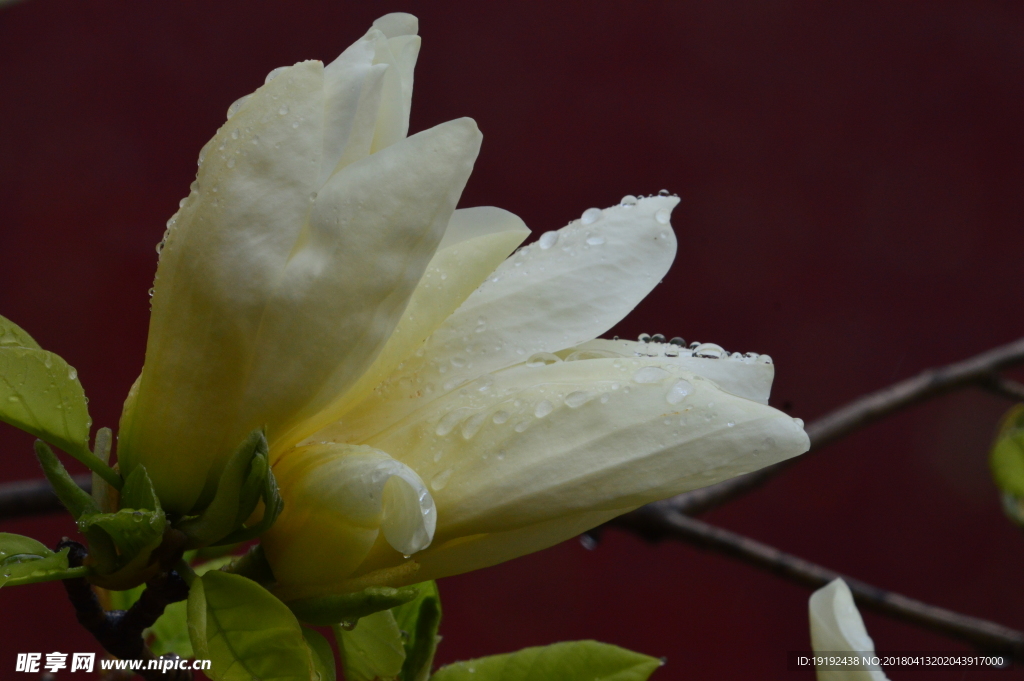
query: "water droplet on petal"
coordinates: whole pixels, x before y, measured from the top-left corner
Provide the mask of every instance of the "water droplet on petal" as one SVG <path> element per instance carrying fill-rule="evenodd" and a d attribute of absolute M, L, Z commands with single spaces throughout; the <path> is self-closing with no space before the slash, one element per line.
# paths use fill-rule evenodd
<path fill-rule="evenodd" d="M 585 391 L 574 391 L 566 396 L 564 400 L 566 405 L 571 408 L 575 409 L 583 405 L 595 397 L 593 394 Z"/>
<path fill-rule="evenodd" d="M 467 440 L 472 439 L 479 431 L 483 424 L 487 415 L 484 413 L 478 413 L 463 422 L 461 430 L 462 437 Z"/>
<path fill-rule="evenodd" d="M 650 342 L 651 340 L 651 336 L 646 333 L 642 333 L 638 335 L 638 340 L 641 342 Z"/>
<path fill-rule="evenodd" d="M 527 360 L 526 365 L 530 367 L 537 367 L 557 363 L 563 360 L 557 356 L 551 353 L 542 352 L 540 353 L 536 353 Z"/>
<path fill-rule="evenodd" d="M 535 406 L 534 413 L 535 417 L 539 418 L 543 418 L 550 414 L 554 409 L 554 405 L 548 400 L 543 400 Z"/>
<path fill-rule="evenodd" d="M 712 343 L 704 343 L 697 346 L 693 349 L 694 356 L 706 358 L 719 359 L 725 354 L 725 350 L 719 345 Z"/>
<path fill-rule="evenodd" d="M 591 236 L 586 239 L 586 243 L 592 246 L 603 245 L 606 241 L 603 236 Z"/>
<path fill-rule="evenodd" d="M 766 364 L 772 364 L 773 362 L 772 358 L 766 354 L 761 354 L 757 359 L 757 363 Z"/>
<path fill-rule="evenodd" d="M 802 419 L 798 418 L 794 418 L 793 421 L 794 423 L 797 427 L 802 429 L 804 426 L 804 422 Z"/>
<path fill-rule="evenodd" d="M 637 204 L 637 197 L 633 195 L 626 195 L 620 200 L 620 205 L 626 208 L 631 208 Z"/>
<path fill-rule="evenodd" d="M 279 109 L 278 111 L 279 115 L 283 116 L 288 114 L 289 110 L 287 106 L 286 105 L 282 105 Z"/>
<path fill-rule="evenodd" d="M 430 482 L 430 486 L 434 491 L 438 491 L 444 488 L 452 476 L 453 470 L 452 468 L 448 468 L 432 477 Z"/>
<path fill-rule="evenodd" d="M 539 247 L 544 250 L 549 249 L 555 245 L 559 239 L 559 235 L 557 231 L 547 231 L 539 237 L 538 243 Z"/>
<path fill-rule="evenodd" d="M 670 218 L 670 211 L 667 209 L 659 209 L 655 214 L 655 220 L 660 224 L 669 224 Z"/>
<path fill-rule="evenodd" d="M 251 95 L 247 95 L 240 98 L 230 105 L 227 111 L 227 119 L 232 118 L 237 112 L 245 103 L 249 99 Z M 237 139 L 234 135 L 232 136 Z"/>
<path fill-rule="evenodd" d="M 670 192 L 666 189 L 661 189 L 663 190 L 659 190 L 658 195 L 664 197 L 670 196 Z"/>
<path fill-rule="evenodd" d="M 633 381 L 642 384 L 648 384 L 660 382 L 669 376 L 669 372 L 659 367 L 651 366 L 645 366 L 633 374 Z"/>
<path fill-rule="evenodd" d="M 584 225 L 589 225 L 594 223 L 602 217 L 602 211 L 597 208 L 589 208 L 581 215 L 581 223 Z"/>
<path fill-rule="evenodd" d="M 289 67 L 278 67 L 271 70 L 267 75 L 265 79 L 265 83 L 269 83 L 276 77 L 284 70 Z"/>
<path fill-rule="evenodd" d="M 510 417 L 511 415 L 508 411 L 500 410 L 494 414 L 492 420 L 496 424 L 504 424 Z"/>
<path fill-rule="evenodd" d="M 673 384 L 666 396 L 666 401 L 670 404 L 675 405 L 680 403 L 689 395 L 693 393 L 694 389 L 693 385 L 685 379 L 682 379 Z"/>

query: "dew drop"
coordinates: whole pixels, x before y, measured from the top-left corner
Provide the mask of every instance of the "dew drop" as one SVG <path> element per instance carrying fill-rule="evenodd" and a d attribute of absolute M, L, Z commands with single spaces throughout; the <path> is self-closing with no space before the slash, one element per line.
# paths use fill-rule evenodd
<path fill-rule="evenodd" d="M 606 241 L 603 236 L 591 236 L 586 239 L 586 244 L 593 246 L 603 245 Z"/>
<path fill-rule="evenodd" d="M 626 208 L 631 208 L 637 204 L 637 197 L 633 195 L 626 195 L 620 200 L 620 205 Z"/>
<path fill-rule="evenodd" d="M 155 293 L 155 289 L 156 288 L 152 287 L 147 291 L 147 293 L 149 297 L 153 297 Z"/>
<path fill-rule="evenodd" d="M 661 189 L 663 190 L 659 190 L 658 195 L 664 197 L 670 196 L 670 192 L 666 189 Z"/>
<path fill-rule="evenodd" d="M 529 424 L 529 420 L 527 419 L 518 422 L 514 427 L 515 432 L 520 433 L 524 432 L 528 428 Z"/>
<path fill-rule="evenodd" d="M 798 418 L 794 418 L 793 421 L 796 426 L 802 429 L 804 426 L 804 422 L 802 419 Z"/>
<path fill-rule="evenodd" d="M 731 428 L 735 426 L 735 422 L 731 421 L 727 422 L 727 427 Z"/>
<path fill-rule="evenodd" d="M 675 405 L 680 403 L 689 395 L 693 393 L 694 389 L 693 385 L 685 379 L 681 379 L 672 385 L 666 396 L 666 401 L 670 404 Z"/>
<path fill-rule="evenodd" d="M 285 105 L 284 105 L 279 108 L 278 113 L 283 116 L 288 114 L 289 110 L 287 106 Z"/>
<path fill-rule="evenodd" d="M 283 67 L 278 67 L 271 70 L 267 75 L 265 79 L 265 83 L 269 83 L 283 71 L 288 67 L 281 66 Z"/>
<path fill-rule="evenodd" d="M 653 342 L 664 343 L 666 342 L 666 337 L 661 333 L 652 335 L 650 340 Z"/>
<path fill-rule="evenodd" d="M 12 395 L 8 397 L 8 401 L 13 402 L 17 402 L 19 401 L 19 397 L 15 395 Z"/>
<path fill-rule="evenodd" d="M 251 95 L 247 95 L 240 98 L 230 105 L 227 111 L 227 119 L 232 118 L 237 112 L 245 103 L 249 99 Z"/>
<path fill-rule="evenodd" d="M 660 224 L 669 224 L 670 218 L 670 211 L 667 209 L 659 209 L 655 214 L 655 220 Z"/>
<path fill-rule="evenodd" d="M 437 474 L 431 479 L 430 486 L 435 492 L 443 489 L 451 478 L 453 472 L 453 468 L 448 468 Z"/>
<path fill-rule="evenodd" d="M 232 140 L 237 140 L 239 137 L 239 133 L 237 129 L 236 129 L 232 131 L 231 136 Z"/>
<path fill-rule="evenodd" d="M 550 401 L 545 399 L 535 405 L 534 414 L 536 418 L 543 418 L 550 414 L 554 409 L 554 405 Z"/>
<path fill-rule="evenodd" d="M 584 225 L 589 225 L 594 223 L 602 217 L 602 211 L 597 208 L 589 208 L 581 215 L 581 223 Z"/>
<path fill-rule="evenodd" d="M 646 333 L 643 333 L 639 334 L 638 339 L 641 342 L 650 342 L 652 337 L 648 334 Z"/>
<path fill-rule="evenodd" d="M 470 410 L 464 408 L 460 408 L 446 414 L 438 423 L 435 429 L 435 434 L 442 437 L 449 434 L 465 417 Z"/>
<path fill-rule="evenodd" d="M 726 354 L 724 349 L 719 345 L 712 343 L 702 343 L 693 349 L 694 356 L 705 358 L 719 359 Z"/>
<path fill-rule="evenodd" d="M 558 356 L 551 353 L 541 352 L 533 355 L 527 360 L 526 365 L 529 367 L 536 367 L 558 363 L 562 361 Z"/>
<path fill-rule="evenodd" d="M 510 413 L 504 410 L 500 410 L 493 415 L 492 420 L 495 424 L 502 424 L 508 421 L 511 415 Z"/>
<path fill-rule="evenodd" d="M 462 425 L 461 430 L 462 437 L 467 440 L 471 439 L 478 433 L 486 418 L 486 413 L 479 413 L 467 419 Z"/>
<path fill-rule="evenodd" d="M 773 362 L 772 358 L 769 355 L 763 354 L 759 355 L 756 361 L 761 364 L 772 364 Z"/>
<path fill-rule="evenodd" d="M 669 376 L 669 372 L 659 367 L 651 366 L 646 366 L 635 372 L 632 378 L 633 381 L 640 384 L 650 384 L 660 382 Z"/>
<path fill-rule="evenodd" d="M 607 393 L 605 393 L 601 395 L 600 401 L 603 405 L 604 404 L 608 402 L 611 396 Z"/>
<path fill-rule="evenodd" d="M 593 398 L 594 394 L 584 391 L 574 391 L 566 396 L 564 400 L 566 405 L 571 408 L 575 409 L 585 404 Z"/>
<path fill-rule="evenodd" d="M 450 362 L 453 367 L 457 368 L 461 368 L 466 366 L 466 359 L 459 355 L 457 355 L 450 358 Z"/>
<path fill-rule="evenodd" d="M 551 248 L 558 242 L 559 236 L 558 231 L 547 231 L 539 237 L 538 244 L 543 251 Z"/>

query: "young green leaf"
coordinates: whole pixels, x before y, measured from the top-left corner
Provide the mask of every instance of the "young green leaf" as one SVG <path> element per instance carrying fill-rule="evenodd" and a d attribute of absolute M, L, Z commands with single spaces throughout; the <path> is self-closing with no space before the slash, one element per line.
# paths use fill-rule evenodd
<path fill-rule="evenodd" d="M 262 587 L 247 578 L 218 571 L 212 571 L 192 581 L 187 605 L 188 625 L 193 648 L 197 657 L 212 659 L 212 669 L 207 674 L 215 681 L 251 681 L 254 677 L 266 681 L 292 681 L 309 679 L 315 670 L 311 652 L 302 633 L 299 623 L 285 605 Z"/>
<path fill-rule="evenodd" d="M 145 630 L 145 636 L 152 639 L 149 648 L 158 656 L 172 652 L 183 658 L 193 658 L 194 654 L 187 624 L 187 603 L 183 600 L 168 605 L 152 627 Z M 212 570 L 216 570 L 232 561 L 233 556 L 222 556 L 194 567 L 195 574 L 201 576 Z M 142 587 L 126 592 L 112 592 L 112 595 L 121 594 L 133 594 L 131 598 L 117 603 L 116 609 L 128 609 L 138 598 L 142 591 Z"/>
<path fill-rule="evenodd" d="M 139 464 L 126 479 L 122 489 L 120 507 L 128 509 L 145 510 L 163 513 L 153 485 L 144 466 Z"/>
<path fill-rule="evenodd" d="M 384 610 L 360 618 L 354 629 L 348 630 L 339 625 L 333 627 L 341 655 L 346 681 L 391 681 L 397 678 L 401 672 L 406 655 L 400 630 L 390 610 Z"/>
<path fill-rule="evenodd" d="M 41 349 L 34 339 L 23 329 L 10 320 L 0 315 L 0 348 L 25 348 L 39 350 Z"/>
<path fill-rule="evenodd" d="M 526 648 L 517 652 L 451 664 L 441 668 L 431 677 L 431 681 L 645 681 L 663 663 L 658 659 L 595 641 L 560 642 L 549 646 Z"/>
<path fill-rule="evenodd" d="M 166 519 L 162 511 L 145 511 L 126 508 L 111 514 L 100 513 L 88 514 L 81 517 L 78 522 L 79 529 L 86 533 L 95 526 L 101 528 L 111 537 L 118 548 L 124 562 L 128 562 L 141 552 L 154 550 L 161 542 L 166 526 Z"/>
<path fill-rule="evenodd" d="M 48 445 L 41 440 L 37 440 L 34 444 L 34 449 L 45 476 L 52 486 L 57 497 L 76 520 L 84 515 L 98 513 L 99 509 L 91 495 L 80 488 Z"/>
<path fill-rule="evenodd" d="M 69 568 L 67 556 L 68 548 L 58 552 L 53 552 L 41 543 L 28 537 L 7 533 L 0 533 L 0 586 L 8 585 L 12 586 L 84 576 L 90 573 L 87 567 Z"/>
<path fill-rule="evenodd" d="M 418 593 L 416 587 L 394 588 L 390 587 L 370 587 L 361 591 L 347 594 L 290 601 L 288 606 L 302 622 L 319 626 L 328 626 L 345 621 L 355 621 L 362 617 L 406 603 L 414 599 Z"/>
<path fill-rule="evenodd" d="M 315 671 L 319 674 L 318 681 L 336 681 L 336 668 L 334 654 L 330 644 L 318 631 L 302 626 L 302 633 L 312 654 Z"/>
<path fill-rule="evenodd" d="M 393 614 L 399 627 L 406 635 L 405 644 L 406 656 L 401 675 L 402 681 L 426 681 L 430 675 L 430 671 L 439 640 L 437 633 L 441 617 L 440 599 L 436 583 L 431 580 L 414 586 L 420 592 L 415 599 L 392 609 Z"/>
<path fill-rule="evenodd" d="M 254 459 L 262 455 L 265 462 L 268 453 L 268 446 L 264 433 L 258 429 L 253 431 L 231 456 L 222 473 L 213 499 L 198 517 L 178 524 L 177 528 L 183 531 L 189 538 L 188 546 L 195 549 L 224 539 L 226 543 L 235 543 L 237 539 L 227 540 L 228 535 L 234 531 L 239 523 L 240 512 L 249 500 L 241 498 L 244 491 L 248 488 L 247 483 Z M 261 470 L 270 470 L 265 465 Z M 257 471 L 261 468 L 257 462 Z"/>

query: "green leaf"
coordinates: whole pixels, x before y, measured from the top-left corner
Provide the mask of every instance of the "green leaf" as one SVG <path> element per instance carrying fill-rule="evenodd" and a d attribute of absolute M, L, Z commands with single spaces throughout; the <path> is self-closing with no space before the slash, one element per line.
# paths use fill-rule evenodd
<path fill-rule="evenodd" d="M 399 627 L 406 635 L 405 643 L 406 657 L 401 677 L 405 681 L 426 681 L 429 677 L 432 664 L 440 638 L 437 634 L 441 618 L 440 596 L 435 581 L 427 581 L 414 586 L 419 592 L 415 599 L 391 610 Z"/>
<path fill-rule="evenodd" d="M 645 681 L 663 663 L 658 659 L 595 641 L 576 641 L 559 643 L 542 647 L 531 647 L 513 653 L 491 656 L 444 666 L 431 677 L 431 681 Z"/>
<path fill-rule="evenodd" d="M 1002 492 L 1016 498 L 1024 498 L 1024 404 L 1013 407 L 1004 417 L 993 444 L 990 456 L 990 464 L 994 480 Z"/>
<path fill-rule="evenodd" d="M 7 533 L 0 533 L 0 586 L 8 585 L 13 586 L 89 575 L 88 567 L 69 568 L 66 548 L 59 552 L 53 552 L 40 542 L 25 536 Z"/>
<path fill-rule="evenodd" d="M 88 445 L 91 423 L 84 392 L 78 380 L 76 370 L 54 353 L 34 348 L 11 346 L 0 346 L 0 420 L 32 434 L 58 447 L 84 463 L 92 470 L 103 469 L 112 472 L 90 450 Z"/>
<path fill-rule="evenodd" d="M 212 669 L 206 674 L 216 681 L 251 681 L 254 677 L 265 681 L 309 681 L 314 670 L 312 656 L 298 622 L 285 605 L 261 586 L 246 578 L 218 571 L 212 571 L 192 581 L 187 605 L 188 625 L 193 648 L 197 657 L 212 660 Z"/>
<path fill-rule="evenodd" d="M 401 672 L 406 655 L 400 630 L 390 610 L 383 610 L 361 618 L 353 629 L 349 630 L 339 625 L 333 627 L 341 655 L 346 681 L 390 681 L 397 678 Z"/>
<path fill-rule="evenodd" d="M 343 622 L 350 622 L 382 610 L 386 610 L 413 600 L 418 594 L 416 587 L 393 588 L 389 587 L 370 587 L 358 592 L 324 597 L 303 599 L 288 602 L 288 606 L 301 621 L 318 626 L 328 626 Z"/>
<path fill-rule="evenodd" d="M 46 477 L 58 498 L 76 520 L 84 515 L 98 513 L 99 509 L 91 495 L 79 487 L 47 444 L 38 439 L 34 444 L 35 453 Z"/>
<path fill-rule="evenodd" d="M 0 315 L 0 348 L 26 348 L 30 349 L 41 350 L 41 348 L 35 340 L 23 329 L 10 320 Z"/>
<path fill-rule="evenodd" d="M 183 658 L 193 658 L 194 654 L 187 624 L 187 601 L 179 601 L 168 605 L 152 627 L 145 630 L 145 636 L 153 638 L 149 648 L 158 656 L 172 652 Z M 224 566 L 233 560 L 233 556 L 223 556 L 194 567 L 194 572 L 200 576 Z M 134 597 L 129 600 L 126 605 L 117 604 L 116 609 L 127 609 L 138 599 L 144 587 L 140 587 L 130 592 L 111 592 L 115 594 L 124 593 L 133 593 Z"/>
<path fill-rule="evenodd" d="M 317 677 L 319 681 L 336 681 L 336 668 L 334 654 L 330 644 L 319 632 L 302 626 L 302 631 L 312 655 L 315 671 L 321 676 Z"/>
<path fill-rule="evenodd" d="M 121 491 L 120 507 L 125 508 L 163 512 L 153 485 L 144 466 L 139 463 L 125 481 L 124 486 Z"/>
<path fill-rule="evenodd" d="M 120 552 L 122 559 L 121 563 L 126 563 L 142 552 L 154 549 L 161 543 L 166 526 L 166 519 L 162 511 L 148 511 L 125 508 L 113 513 L 99 513 L 83 515 L 78 522 L 79 528 L 85 533 L 96 527 L 103 529 L 113 540 Z"/>
<path fill-rule="evenodd" d="M 247 505 L 251 513 L 257 501 L 243 498 L 243 492 L 250 491 L 249 475 L 254 465 L 257 471 L 263 470 L 263 480 L 270 467 L 265 465 L 268 455 L 268 445 L 263 431 L 258 429 L 253 431 L 231 456 L 222 473 L 213 499 L 198 517 L 179 523 L 176 527 L 189 536 L 189 548 L 201 547 L 222 540 L 226 543 L 235 543 L 239 540 L 228 537 L 245 518 L 239 519 Z M 262 464 L 257 460 L 262 457 Z"/>

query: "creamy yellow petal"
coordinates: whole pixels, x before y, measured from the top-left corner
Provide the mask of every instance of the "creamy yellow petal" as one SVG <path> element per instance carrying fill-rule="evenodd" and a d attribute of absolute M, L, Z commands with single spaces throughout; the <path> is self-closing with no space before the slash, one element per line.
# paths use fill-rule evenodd
<path fill-rule="evenodd" d="M 418 21 L 411 15 L 396 13 L 378 19 L 368 35 L 373 34 L 375 38 L 375 64 L 386 64 L 388 68 L 383 79 L 380 109 L 378 113 L 376 128 L 371 148 L 371 154 L 390 145 L 407 136 L 413 83 L 413 72 L 420 48 L 420 37 L 414 34 L 418 28 Z"/>
<path fill-rule="evenodd" d="M 456 210 L 449 223 L 439 247 L 418 284 L 401 319 L 376 360 L 353 387 L 338 396 L 336 400 L 315 418 L 303 424 L 296 434 L 302 436 L 327 425 L 327 433 L 310 436 L 309 442 L 331 439 L 331 423 L 337 421 L 350 406 L 366 398 L 396 367 L 409 358 L 423 342 L 530 233 L 518 216 L 495 207 L 476 207 Z M 283 446 L 292 444 L 286 441 Z"/>
<path fill-rule="evenodd" d="M 253 355 L 253 340 L 260 325 L 266 297 L 277 284 L 308 211 L 319 168 L 323 117 L 323 68 L 319 62 L 306 62 L 282 70 L 278 76 L 257 90 L 205 147 L 194 189 L 171 222 L 157 271 L 146 359 L 132 418 L 119 435 L 119 457 L 124 473 L 144 461 L 168 510 L 188 512 L 201 492 L 200 485 L 216 462 L 205 456 L 180 456 L 181 452 L 235 447 L 242 438 L 230 433 L 234 443 L 207 442 L 216 435 L 216 423 L 232 423 Z M 172 478 L 181 484 L 162 483 Z"/>
<path fill-rule="evenodd" d="M 318 184 L 322 187 L 334 172 L 369 155 L 379 110 L 384 76 L 388 68 L 387 64 L 373 64 L 377 32 L 372 32 L 353 44 L 324 69 L 325 106 L 324 119 L 323 159 Z"/>
<path fill-rule="evenodd" d="M 561 359 L 583 357 L 641 357 L 664 358 L 676 365 L 712 381 L 720 388 L 734 395 L 767 404 L 774 375 L 774 366 L 767 356 L 754 353 L 722 353 L 710 348 L 703 350 L 704 354 L 695 355 L 693 350 L 668 343 L 596 339 L 556 353 Z"/>
<path fill-rule="evenodd" d="M 458 119 L 408 138 L 337 172 L 317 196 L 307 225 L 295 246 L 278 285 L 267 304 L 255 342 L 256 347 L 243 400 L 247 428 L 266 423 L 272 450 L 280 450 L 278 443 L 291 430 L 326 409 L 364 373 L 387 342 L 442 237 L 478 153 L 481 136 L 472 119 Z"/>
<path fill-rule="evenodd" d="M 483 374 L 522 362 L 536 352 L 554 352 L 595 338 L 620 320 L 652 290 L 668 269 L 674 257 L 676 245 L 668 215 L 678 198 L 657 196 L 640 200 L 635 206 L 618 206 L 604 210 L 595 221 L 577 220 L 557 232 L 547 234 L 506 261 L 428 338 L 423 350 L 388 377 L 378 390 L 344 416 L 342 423 L 331 433 L 347 441 L 362 442 L 434 399 Z"/>
<path fill-rule="evenodd" d="M 809 601 L 810 626 L 812 646 L 815 652 L 826 654 L 839 654 L 850 652 L 873 655 L 875 651 L 874 643 L 868 633 L 848 587 L 842 579 L 837 579 L 813 593 Z M 819 681 L 887 681 L 887 677 L 879 667 L 862 666 L 858 669 L 831 670 L 819 669 L 816 674 Z"/>
<path fill-rule="evenodd" d="M 782 412 L 724 391 L 665 359 L 633 358 L 629 359 L 597 359 L 519 366 L 486 376 L 436 400 L 371 439 L 366 443 L 392 453 L 427 481 L 439 511 L 438 542 L 461 536 L 504 531 L 580 512 L 634 507 L 749 472 L 804 452 L 810 443 L 799 424 Z"/>
<path fill-rule="evenodd" d="M 544 549 L 576 536 L 633 509 L 623 508 L 579 513 L 513 530 L 457 538 L 441 544 L 435 544 L 412 557 L 419 565 L 419 569 L 390 582 L 398 586 L 451 576 L 491 566 Z M 379 543 L 356 572 L 356 576 L 385 568 L 401 565 L 405 558 L 385 544 Z"/>
<path fill-rule="evenodd" d="M 434 504 L 421 479 L 410 469 L 384 453 L 370 447 L 350 445 L 320 445 L 297 449 L 273 468 L 285 503 L 283 511 L 270 531 L 263 536 L 262 545 L 278 582 L 285 587 L 310 583 L 330 584 L 346 579 L 365 558 L 380 534 L 397 553 L 412 554 L 430 545 L 436 522 Z"/>

